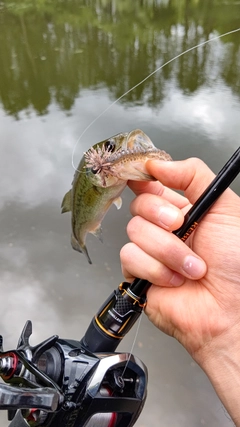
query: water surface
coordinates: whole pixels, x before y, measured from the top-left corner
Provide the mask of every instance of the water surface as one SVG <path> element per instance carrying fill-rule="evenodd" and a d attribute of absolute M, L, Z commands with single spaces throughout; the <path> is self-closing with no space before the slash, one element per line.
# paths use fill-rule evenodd
<path fill-rule="evenodd" d="M 125 229 L 130 216 L 129 204 L 133 196 L 129 190 L 124 191 L 122 210 L 118 212 L 113 206 L 103 222 L 104 245 L 91 235 L 86 242 L 94 265 L 89 266 L 84 256 L 72 250 L 70 244 L 70 215 L 60 215 L 61 198 L 70 187 L 73 174 L 71 162 L 72 151 L 83 130 L 115 100 L 165 62 L 193 46 L 239 26 L 240 4 L 235 1 L 143 1 L 127 2 L 123 0 L 73 1 L 5 1 L 0 3 L 0 222 L 0 279 L 2 299 L 1 333 L 4 337 L 4 349 L 14 348 L 26 319 L 33 320 L 33 345 L 55 333 L 63 337 L 80 339 L 99 305 L 122 280 L 118 251 L 127 240 Z M 201 157 L 216 173 L 239 145 L 240 118 L 240 33 L 235 33 L 194 50 L 168 65 L 122 99 L 93 124 L 78 143 L 74 156 L 75 166 L 85 150 L 94 143 L 117 133 L 139 128 L 146 132 L 157 146 L 169 152 L 175 160 L 194 156 Z M 205 375 L 178 342 L 162 334 L 143 316 L 134 352 L 145 362 L 149 370 L 149 387 L 147 403 L 135 426 L 190 427 L 195 426 L 228 427 L 232 424 Z M 134 331 L 121 344 L 120 351 L 130 351 Z M 3 427 L 8 425 L 5 412 L 0 412 L 0 420 Z M 239 179 L 231 186 L 239 193 Z"/>

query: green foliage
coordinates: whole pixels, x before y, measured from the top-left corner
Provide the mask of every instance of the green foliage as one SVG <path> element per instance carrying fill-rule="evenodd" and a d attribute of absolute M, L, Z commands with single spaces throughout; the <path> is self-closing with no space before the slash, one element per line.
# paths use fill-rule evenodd
<path fill-rule="evenodd" d="M 56 101 L 63 110 L 70 110 L 75 100 L 83 88 L 106 86 L 114 99 L 145 77 L 161 64 L 183 51 L 207 39 L 213 35 L 224 33 L 239 26 L 240 7 L 239 3 L 231 0 L 161 0 L 94 0 L 21 0 L 15 1 L 5 0 L 0 3 L 0 67 L 1 71 L 0 88 L 0 100 L 8 113 L 17 116 L 19 111 L 33 107 L 39 114 L 45 114 L 50 103 Z M 185 94 L 196 91 L 200 86 L 211 82 L 211 68 L 209 64 L 215 48 L 213 44 L 193 51 L 169 65 L 123 99 L 123 102 L 147 102 L 153 106 L 158 104 L 166 94 L 166 82 L 174 80 Z M 238 68 L 240 52 L 239 47 L 240 33 L 221 39 L 223 57 L 219 58 L 217 69 L 217 77 L 222 78 L 239 96 L 240 86 Z"/>

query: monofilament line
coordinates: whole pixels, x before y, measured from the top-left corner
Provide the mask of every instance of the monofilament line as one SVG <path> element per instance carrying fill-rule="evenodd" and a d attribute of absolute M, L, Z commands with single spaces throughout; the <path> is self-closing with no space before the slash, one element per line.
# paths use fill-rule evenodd
<path fill-rule="evenodd" d="M 78 144 L 88 129 L 112 107 L 118 102 L 125 96 L 142 84 L 152 76 L 169 64 L 175 60 L 188 53 L 195 49 L 196 49 L 226 36 L 237 32 L 240 31 L 240 28 L 236 28 L 238 29 L 235 29 L 211 38 L 192 47 L 187 49 L 166 62 L 162 65 L 157 68 L 147 76 L 138 83 L 128 90 L 118 98 L 106 108 L 93 120 L 89 123 L 89 124 L 80 135 L 78 139 L 73 148 L 72 155 L 72 166 L 74 170 L 79 172 L 75 166 L 74 163 L 74 155 Z"/>
<path fill-rule="evenodd" d="M 136 332 L 134 338 L 131 349 L 130 350 L 128 358 L 121 376 L 124 381 L 124 375 L 128 365 L 130 358 L 133 353 L 133 350 L 135 346 L 138 334 L 140 327 L 142 317 L 143 313 L 142 311 L 141 313 L 138 320 Z"/>

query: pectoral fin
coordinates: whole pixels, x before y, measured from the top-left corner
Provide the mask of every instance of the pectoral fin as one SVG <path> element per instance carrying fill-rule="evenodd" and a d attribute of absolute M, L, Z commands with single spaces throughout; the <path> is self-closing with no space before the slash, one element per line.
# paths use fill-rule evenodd
<path fill-rule="evenodd" d="M 63 213 L 71 211 L 71 200 L 72 194 L 71 196 L 72 190 L 69 190 L 65 195 L 62 201 L 61 208 L 62 208 L 61 213 Z"/>
<path fill-rule="evenodd" d="M 92 264 L 92 262 L 90 258 L 86 247 L 85 244 L 81 245 L 80 244 L 72 234 L 71 239 L 71 244 L 73 249 L 81 253 L 84 253 L 86 256 L 88 260 L 89 264 Z"/>
<path fill-rule="evenodd" d="M 118 211 L 121 207 L 122 205 L 122 198 L 119 196 L 118 198 L 114 199 L 113 204 L 117 207 Z"/>

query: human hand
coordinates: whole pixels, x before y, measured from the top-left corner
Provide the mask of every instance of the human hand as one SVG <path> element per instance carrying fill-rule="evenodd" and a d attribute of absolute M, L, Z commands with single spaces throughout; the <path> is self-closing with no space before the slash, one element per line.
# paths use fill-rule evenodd
<path fill-rule="evenodd" d="M 147 166 L 150 174 L 160 180 L 162 184 L 158 182 L 142 183 L 132 182 L 128 184 L 138 196 L 131 204 L 131 211 L 134 216 L 128 224 L 127 231 L 131 242 L 124 246 L 121 251 L 121 259 L 123 272 L 127 280 L 131 281 L 134 277 L 140 277 L 153 283 L 148 292 L 148 301 L 145 313 L 157 327 L 166 333 L 177 338 L 205 370 L 206 349 L 226 348 L 226 340 L 239 340 L 240 308 L 240 259 L 239 255 L 240 237 L 240 198 L 229 189 L 217 201 L 185 244 L 169 231 L 176 229 L 181 225 L 184 215 L 213 179 L 215 174 L 199 159 L 189 159 L 179 162 L 148 161 Z M 168 189 L 168 187 L 184 191 L 184 197 Z M 171 223 L 170 211 L 176 214 Z M 170 224 L 166 225 L 168 219 Z"/>

